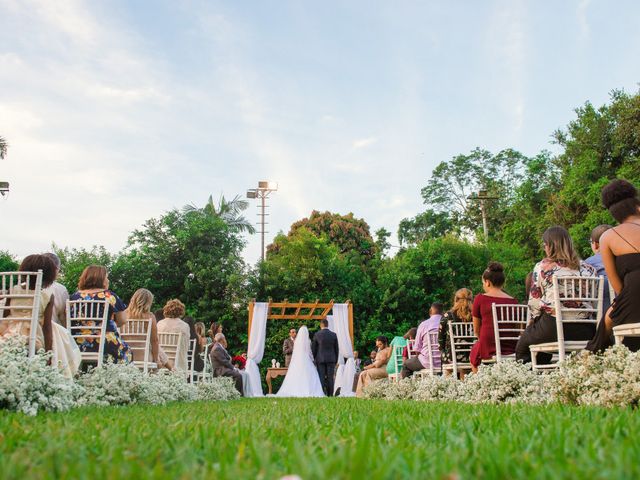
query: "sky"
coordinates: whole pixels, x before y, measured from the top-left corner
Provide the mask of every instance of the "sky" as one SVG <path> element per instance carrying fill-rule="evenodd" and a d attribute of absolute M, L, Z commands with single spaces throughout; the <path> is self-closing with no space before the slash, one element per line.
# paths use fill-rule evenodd
<path fill-rule="evenodd" d="M 640 78 L 640 1 L 489 1 L 316 1 L 22 0 L 0 0 L 0 135 L 10 143 L 6 159 L 0 162 L 0 180 L 11 182 L 11 193 L 0 201 L 0 248 L 19 256 L 50 250 L 51 243 L 76 248 L 103 245 L 114 253 L 125 247 L 130 232 L 170 209 L 192 203 L 204 205 L 209 195 L 231 198 L 264 180 L 278 181 L 279 189 L 271 198 L 267 242 L 313 210 L 349 213 L 366 220 L 374 231 L 383 227 L 395 234 L 399 221 L 424 210 L 420 193 L 437 164 L 479 146 L 494 152 L 511 147 L 531 156 L 543 149 L 555 151 L 550 134 L 575 118 L 574 109 L 589 100 L 597 106 L 606 103 L 613 88 L 636 92 Z M 260 237 L 248 235 L 244 258 L 253 265 L 260 256 Z M 255 201 L 245 215 L 257 222 Z"/>

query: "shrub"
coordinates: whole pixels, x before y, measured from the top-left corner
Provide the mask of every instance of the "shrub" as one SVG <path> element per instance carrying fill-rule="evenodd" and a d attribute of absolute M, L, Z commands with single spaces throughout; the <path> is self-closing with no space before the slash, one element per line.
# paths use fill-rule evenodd
<path fill-rule="evenodd" d="M 78 401 L 78 405 L 97 405 L 101 406 L 118 405 L 124 405 L 134 403 L 138 400 L 145 378 L 142 372 L 132 364 L 115 364 L 111 362 L 107 362 L 100 367 L 91 369 L 87 373 L 79 375 L 78 382 L 83 388 L 83 392 Z"/>
<path fill-rule="evenodd" d="M 416 382 L 416 386 L 413 398 L 420 401 L 442 401 L 459 400 L 462 395 L 462 383 L 452 376 L 427 376 Z"/>
<path fill-rule="evenodd" d="M 232 400 L 240 398 L 240 394 L 235 387 L 233 379 L 228 377 L 217 377 L 206 382 L 202 382 L 197 385 L 197 399 L 211 401 Z"/>

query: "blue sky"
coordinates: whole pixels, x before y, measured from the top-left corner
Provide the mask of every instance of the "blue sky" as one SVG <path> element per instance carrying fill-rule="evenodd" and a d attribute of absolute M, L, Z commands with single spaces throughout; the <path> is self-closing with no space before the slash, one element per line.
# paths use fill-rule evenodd
<path fill-rule="evenodd" d="M 479 146 L 494 151 L 510 147 L 532 156 L 542 149 L 554 150 L 549 134 L 574 118 L 573 109 L 588 100 L 598 105 L 606 102 L 612 88 L 636 91 L 640 77 L 640 3 L 592 1 L 461 1 L 457 2 L 307 1 L 90 1 L 0 0 L 0 134 L 10 142 L 8 156 L 0 165 L 0 178 L 13 184 L 9 198 L 0 201 L 0 247 L 21 256 L 48 249 L 51 243 L 78 248 L 100 244 L 115 252 L 124 247 L 129 233 L 149 218 L 188 203 L 204 203 L 209 194 L 233 197 L 265 179 L 279 182 L 280 188 L 273 198 L 269 239 L 315 209 L 355 214 L 366 219 L 374 230 L 383 226 L 395 233 L 399 220 L 422 211 L 420 192 L 437 163 Z M 259 237 L 252 236 L 244 255 L 251 264 L 259 257 Z M 246 214 L 254 219 L 254 205 Z"/>

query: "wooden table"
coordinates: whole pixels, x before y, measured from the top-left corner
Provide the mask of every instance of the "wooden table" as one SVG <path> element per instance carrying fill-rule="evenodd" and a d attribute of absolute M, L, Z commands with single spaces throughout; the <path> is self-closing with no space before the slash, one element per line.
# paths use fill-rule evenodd
<path fill-rule="evenodd" d="M 281 376 L 285 376 L 289 368 L 284 368 L 268 368 L 265 379 L 268 387 L 268 393 L 272 395 L 272 379 Z"/>

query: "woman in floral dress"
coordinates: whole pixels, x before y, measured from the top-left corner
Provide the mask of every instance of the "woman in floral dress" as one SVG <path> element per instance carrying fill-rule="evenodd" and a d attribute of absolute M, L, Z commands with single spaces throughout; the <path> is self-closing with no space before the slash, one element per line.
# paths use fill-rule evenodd
<path fill-rule="evenodd" d="M 107 300 L 108 310 L 104 351 L 105 359 L 111 358 L 114 363 L 122 362 L 129 363 L 132 359 L 132 353 L 129 347 L 120 336 L 117 326 L 126 323 L 126 305 L 113 291 L 109 290 L 109 282 L 106 268 L 98 265 L 92 265 L 85 268 L 79 280 L 78 289 L 70 298 L 71 301 L 78 300 Z M 99 339 L 75 337 L 81 352 L 99 352 Z M 73 318 L 71 318 L 72 325 L 76 325 Z M 86 333 L 91 334 L 89 328 Z"/>

